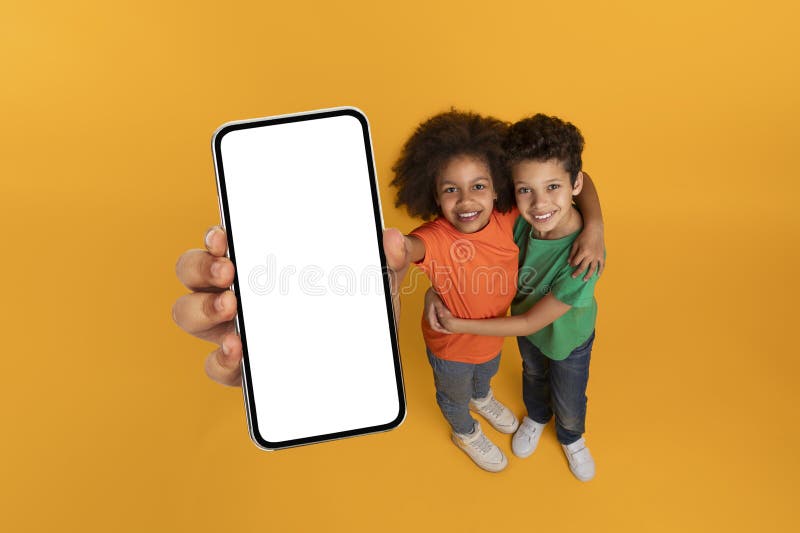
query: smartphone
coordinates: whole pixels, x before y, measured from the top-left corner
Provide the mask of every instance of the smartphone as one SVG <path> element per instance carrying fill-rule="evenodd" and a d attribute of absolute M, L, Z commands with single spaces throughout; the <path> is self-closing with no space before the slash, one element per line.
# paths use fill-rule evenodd
<path fill-rule="evenodd" d="M 228 255 L 237 268 L 232 289 L 239 300 L 235 324 L 243 346 L 243 389 L 250 436 L 259 448 L 273 450 L 389 430 L 401 425 L 406 411 L 399 351 L 386 260 L 382 245 L 383 224 L 367 117 L 358 108 L 346 107 L 225 123 L 213 134 L 212 143 L 222 224 L 227 232 Z"/>

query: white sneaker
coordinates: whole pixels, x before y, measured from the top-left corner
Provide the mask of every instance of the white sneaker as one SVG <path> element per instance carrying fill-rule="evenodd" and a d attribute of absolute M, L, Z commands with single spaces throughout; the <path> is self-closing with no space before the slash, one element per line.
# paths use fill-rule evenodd
<path fill-rule="evenodd" d="M 504 469 L 508 463 L 506 456 L 496 445 L 489 440 L 481 430 L 480 425 L 476 422 L 473 432 L 467 435 L 452 433 L 451 437 L 453 442 L 461 449 L 481 468 L 490 472 L 498 472 Z"/>
<path fill-rule="evenodd" d="M 498 431 L 502 433 L 509 434 L 513 433 L 517 428 L 519 424 L 515 415 L 504 405 L 494 398 L 491 388 L 486 398 L 478 399 L 471 399 L 469 403 L 470 409 L 478 413 L 482 416 Z"/>
<path fill-rule="evenodd" d="M 595 475 L 595 464 L 589 450 L 586 446 L 584 437 L 569 445 L 561 445 L 568 460 L 570 469 L 575 477 L 581 481 L 590 481 Z"/>
<path fill-rule="evenodd" d="M 517 457 L 526 458 L 530 456 L 536 449 L 545 425 L 534 421 L 525 415 L 521 425 L 512 438 L 512 451 Z"/>

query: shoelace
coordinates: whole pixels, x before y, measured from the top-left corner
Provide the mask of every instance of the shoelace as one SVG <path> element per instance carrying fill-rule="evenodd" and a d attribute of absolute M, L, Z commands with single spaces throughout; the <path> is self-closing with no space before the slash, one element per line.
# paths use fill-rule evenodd
<path fill-rule="evenodd" d="M 486 413 L 490 415 L 495 418 L 499 418 L 504 410 L 503 406 L 495 399 L 493 398 L 481 409 Z"/>
<path fill-rule="evenodd" d="M 486 455 L 492 449 L 492 444 L 486 436 L 482 434 L 477 440 L 471 443 L 471 446 L 478 449 L 481 453 L 481 454 Z"/>

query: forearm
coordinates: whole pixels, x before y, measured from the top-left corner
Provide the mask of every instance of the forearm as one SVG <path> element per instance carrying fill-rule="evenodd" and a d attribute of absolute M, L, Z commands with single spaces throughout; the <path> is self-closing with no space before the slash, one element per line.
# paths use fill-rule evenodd
<path fill-rule="evenodd" d="M 524 314 L 515 316 L 486 319 L 459 319 L 453 318 L 446 321 L 445 325 L 448 330 L 454 333 L 462 333 L 489 336 L 526 336 L 537 332 L 550 324 L 565 314 L 572 307 L 556 299 L 553 295 L 549 294 L 540 300 Z"/>
<path fill-rule="evenodd" d="M 476 335 L 505 337 L 506 336 L 523 336 L 531 334 L 530 326 L 524 316 L 514 316 L 510 317 L 506 317 L 486 319 L 452 319 L 451 323 L 447 326 L 449 330 L 455 333 L 463 333 Z"/>
<path fill-rule="evenodd" d="M 421 261 L 425 258 L 426 252 L 424 241 L 418 237 L 411 235 L 404 235 L 404 241 L 407 260 L 411 263 L 415 263 Z"/>
<path fill-rule="evenodd" d="M 575 197 L 575 202 L 582 215 L 585 228 L 603 229 L 603 220 L 599 197 L 595 186 L 589 175 L 584 172 L 583 185 L 582 189 L 579 195 Z"/>

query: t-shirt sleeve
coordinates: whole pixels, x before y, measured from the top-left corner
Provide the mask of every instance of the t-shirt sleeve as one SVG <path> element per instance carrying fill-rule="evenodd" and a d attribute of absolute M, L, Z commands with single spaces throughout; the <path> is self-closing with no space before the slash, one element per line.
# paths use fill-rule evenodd
<path fill-rule="evenodd" d="M 518 247 L 522 250 L 523 249 L 523 245 L 527 240 L 530 233 L 531 227 L 523 217 L 518 216 L 514 224 L 513 229 L 513 238 Z"/>
<path fill-rule="evenodd" d="M 414 263 L 426 269 L 429 267 L 431 262 L 435 257 L 441 245 L 442 235 L 442 229 L 440 224 L 435 221 L 424 223 L 409 234 L 420 239 L 425 246 L 425 255 L 422 260 Z"/>
<path fill-rule="evenodd" d="M 583 280 L 583 275 L 576 278 L 571 277 L 575 268 L 567 264 L 554 279 L 551 288 L 551 292 L 556 299 L 564 303 L 573 307 L 588 307 L 593 301 L 595 284 L 598 278 L 597 272 L 587 281 Z"/>

